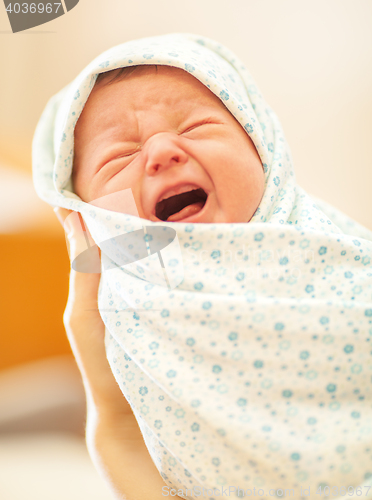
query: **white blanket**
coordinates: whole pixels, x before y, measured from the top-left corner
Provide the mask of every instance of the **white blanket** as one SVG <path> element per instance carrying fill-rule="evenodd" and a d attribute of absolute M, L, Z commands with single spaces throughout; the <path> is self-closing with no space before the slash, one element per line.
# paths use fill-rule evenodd
<path fill-rule="evenodd" d="M 34 142 L 34 182 L 39 195 L 47 202 L 81 212 L 95 241 L 101 246 L 104 263 L 98 304 L 107 329 L 106 340 L 107 355 L 116 380 L 135 413 L 151 455 L 167 486 L 176 488 L 180 497 L 193 498 L 190 488 L 216 489 L 203 494 L 216 499 L 226 488 L 256 491 L 259 496 L 274 496 L 268 491 L 294 489 L 293 498 L 301 498 L 301 488 L 309 491 L 308 499 L 320 499 L 319 488 L 330 487 L 334 499 L 361 485 L 362 498 L 372 498 L 372 414 L 371 404 L 372 304 L 372 233 L 336 210 L 313 199 L 296 184 L 290 153 L 277 117 L 266 104 L 251 76 L 236 56 L 215 41 L 192 35 L 174 34 L 126 43 L 101 54 L 65 89 L 49 101 L 37 129 Z M 192 74 L 216 93 L 254 142 L 265 170 L 265 194 L 250 223 L 216 224 L 153 223 L 135 216 L 106 210 L 83 202 L 70 190 L 73 161 L 73 129 L 99 72 L 137 64 L 161 64 L 179 67 Z M 149 244 L 151 229 L 162 226 L 175 229 L 176 235 L 161 251 L 163 270 L 158 253 L 123 266 L 118 236 L 144 229 Z M 171 286 L 166 286 L 164 270 Z M 111 238 L 111 245 L 101 244 Z"/>

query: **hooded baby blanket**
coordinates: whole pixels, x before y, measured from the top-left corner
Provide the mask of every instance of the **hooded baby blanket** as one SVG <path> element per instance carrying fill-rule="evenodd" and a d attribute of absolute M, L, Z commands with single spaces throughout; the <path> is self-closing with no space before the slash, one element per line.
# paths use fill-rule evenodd
<path fill-rule="evenodd" d="M 92 62 L 71 84 L 50 100 L 38 124 L 33 145 L 34 184 L 40 197 L 50 204 L 81 212 L 94 240 L 102 249 L 102 271 L 98 305 L 106 329 L 105 346 L 112 371 L 138 421 L 151 457 L 168 487 L 175 488 L 181 497 L 236 495 L 283 496 L 286 489 L 294 490 L 290 497 L 317 499 L 328 494 L 337 499 L 349 494 L 372 499 L 372 233 L 328 205 L 307 195 L 296 183 L 290 153 L 279 120 L 263 99 L 247 70 L 232 52 L 210 39 L 188 34 L 173 34 L 129 42 L 110 49 Z M 261 203 L 249 223 L 206 223 L 150 222 L 135 215 L 106 209 L 98 203 L 86 203 L 73 193 L 71 178 L 74 154 L 74 128 L 99 73 L 127 66 L 148 64 L 168 65 L 180 68 L 194 76 L 219 98 L 251 138 L 259 154 L 265 173 L 265 190 Z"/>

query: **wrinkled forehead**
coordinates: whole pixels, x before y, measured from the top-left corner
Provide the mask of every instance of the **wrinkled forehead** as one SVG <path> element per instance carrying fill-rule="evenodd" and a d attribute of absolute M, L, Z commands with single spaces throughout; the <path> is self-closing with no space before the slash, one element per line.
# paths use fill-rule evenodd
<path fill-rule="evenodd" d="M 105 87 L 111 86 L 121 81 L 132 82 L 138 80 L 151 86 L 151 82 L 155 86 L 159 81 L 163 84 L 163 88 L 159 89 L 158 98 L 166 98 L 171 102 L 173 94 L 165 91 L 167 84 L 175 83 L 180 86 L 180 90 L 188 90 L 194 97 L 203 96 L 223 104 L 223 100 L 216 96 L 205 83 L 199 80 L 193 75 L 182 68 L 161 64 L 156 65 L 141 65 L 118 68 L 104 73 L 100 73 L 97 77 L 93 91 L 101 89 Z"/>
<path fill-rule="evenodd" d="M 182 112 L 186 115 L 195 109 L 212 111 L 217 109 L 225 112 L 234 117 L 226 107 L 222 100 L 210 91 L 206 85 L 184 70 L 176 67 L 161 65 L 148 65 L 121 68 L 100 74 L 90 95 L 83 109 L 75 128 L 75 138 L 79 133 L 80 129 L 90 121 L 100 125 L 98 116 L 110 119 L 111 113 L 124 109 L 128 115 L 133 111 L 141 111 L 145 113 L 151 110 L 160 110 L 164 109 L 171 110 L 175 114 Z"/>
<path fill-rule="evenodd" d="M 152 66 L 171 67 L 187 73 L 189 77 L 197 80 L 204 91 L 208 90 L 228 109 L 252 140 L 264 165 L 270 163 L 270 152 L 265 144 L 272 143 L 271 128 L 264 101 L 250 76 L 236 56 L 220 45 L 212 41 L 200 39 L 193 35 L 175 34 L 129 42 L 113 48 L 102 54 L 83 70 L 73 82 L 63 91 L 56 115 L 54 131 L 54 154 L 56 158 L 54 173 L 55 186 L 57 190 L 69 188 L 69 181 L 72 171 L 74 148 L 74 129 L 87 101 L 97 82 L 97 86 L 104 85 L 106 76 L 99 75 L 116 70 L 138 66 Z"/>

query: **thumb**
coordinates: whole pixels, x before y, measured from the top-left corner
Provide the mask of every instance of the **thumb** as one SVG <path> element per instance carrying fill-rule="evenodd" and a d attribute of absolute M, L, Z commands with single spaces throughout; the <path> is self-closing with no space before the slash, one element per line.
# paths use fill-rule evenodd
<path fill-rule="evenodd" d="M 99 247 L 95 243 L 91 236 L 84 220 L 80 213 L 58 207 L 53 209 L 65 232 L 66 242 L 71 264 L 73 270 L 82 273 L 88 273 L 90 274 L 101 273 L 101 262 L 100 258 L 101 254 Z"/>

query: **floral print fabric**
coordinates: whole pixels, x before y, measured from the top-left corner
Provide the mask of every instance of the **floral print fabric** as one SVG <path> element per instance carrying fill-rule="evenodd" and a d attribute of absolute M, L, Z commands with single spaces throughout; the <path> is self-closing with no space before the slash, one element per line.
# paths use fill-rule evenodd
<path fill-rule="evenodd" d="M 372 484 L 372 363 L 372 233 L 323 202 L 313 199 L 296 184 L 290 152 L 280 124 L 243 64 L 228 49 L 211 40 L 190 34 L 175 34 L 133 41 L 114 47 L 94 60 L 75 80 L 49 102 L 39 122 L 34 141 L 34 182 L 41 199 L 82 213 L 96 243 L 146 227 L 166 226 L 176 230 L 177 240 L 161 253 L 168 276 L 183 275 L 182 282 L 168 291 L 161 283 L 162 269 L 156 255 L 102 273 L 99 296 L 99 308 L 106 327 L 106 350 L 112 371 L 122 391 L 132 406 L 150 453 L 166 484 L 188 493 L 178 495 L 190 499 L 192 487 L 220 488 L 229 487 L 273 489 L 293 488 L 300 499 L 300 488 L 310 488 L 310 498 L 320 498 L 315 493 L 320 484 L 338 488 Z M 99 72 L 137 64 L 161 64 L 179 67 L 193 75 L 219 97 L 254 142 L 264 167 L 266 183 L 263 198 L 250 223 L 216 224 L 156 223 L 89 205 L 72 192 L 73 130 Z M 103 252 L 103 266 L 116 260 Z M 372 498 L 372 490 L 363 489 L 363 498 Z"/>

